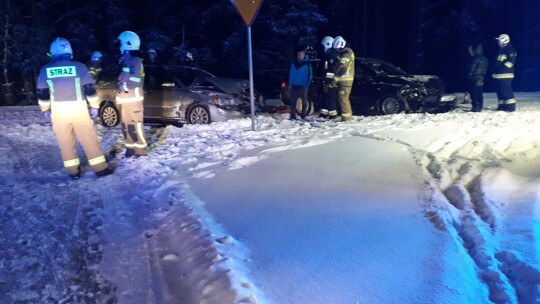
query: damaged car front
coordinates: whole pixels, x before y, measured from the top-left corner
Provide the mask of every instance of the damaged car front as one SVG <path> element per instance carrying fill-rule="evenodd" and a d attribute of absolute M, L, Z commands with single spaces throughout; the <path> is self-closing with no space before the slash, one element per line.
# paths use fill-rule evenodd
<path fill-rule="evenodd" d="M 230 119 L 246 117 L 251 111 L 249 95 L 249 81 L 241 79 L 234 79 L 217 77 L 203 70 L 192 67 L 177 65 L 145 65 L 144 92 L 144 121 L 181 125 L 185 123 L 194 124 L 208 124 L 212 122 L 220 122 Z M 120 120 L 120 104 L 115 103 L 117 70 L 103 71 L 97 81 L 96 88 L 100 102 L 100 118 L 103 125 L 110 127 L 116 126 Z M 257 107 L 264 98 L 255 91 L 256 105 Z"/>
<path fill-rule="evenodd" d="M 249 81 L 245 80 L 237 79 L 214 77 L 201 77 L 196 79 L 189 87 L 191 92 L 199 95 L 199 100 L 203 100 L 209 110 L 212 121 L 225 121 L 229 119 L 246 117 L 251 111 L 250 100 Z M 264 97 L 256 91 L 254 91 L 255 109 L 257 110 L 260 104 L 264 103 Z"/>
<path fill-rule="evenodd" d="M 378 59 L 368 58 L 357 58 L 357 71 L 355 84 L 358 88 L 357 95 L 369 94 L 369 97 L 361 98 L 363 102 L 362 106 L 367 106 L 373 111 L 380 115 L 394 114 L 402 112 L 411 113 L 427 112 L 428 113 L 440 113 L 449 111 L 455 108 L 457 100 L 456 95 L 445 93 L 445 85 L 439 77 L 434 75 L 412 75 L 405 72 L 401 69 L 387 62 Z"/>

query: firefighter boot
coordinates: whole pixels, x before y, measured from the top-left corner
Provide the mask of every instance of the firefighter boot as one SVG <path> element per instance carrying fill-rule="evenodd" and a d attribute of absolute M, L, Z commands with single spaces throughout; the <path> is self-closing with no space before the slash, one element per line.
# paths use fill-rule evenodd
<path fill-rule="evenodd" d="M 135 150 L 130 148 L 126 148 L 125 155 L 126 159 L 127 158 L 131 157 L 135 155 Z"/>
<path fill-rule="evenodd" d="M 81 169 L 80 164 L 77 168 L 77 173 L 73 174 L 69 174 L 70 177 L 75 180 L 80 178 L 81 174 Z"/>
<path fill-rule="evenodd" d="M 95 176 L 102 177 L 112 174 L 114 171 L 114 169 L 109 166 L 108 167 L 100 171 L 94 173 L 97 175 Z"/>

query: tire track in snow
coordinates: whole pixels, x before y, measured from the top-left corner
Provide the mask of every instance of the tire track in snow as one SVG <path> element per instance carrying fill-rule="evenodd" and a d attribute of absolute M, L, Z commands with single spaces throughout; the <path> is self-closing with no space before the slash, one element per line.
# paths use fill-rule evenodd
<path fill-rule="evenodd" d="M 425 168 L 433 191 L 441 193 L 446 206 L 434 212 L 432 208 L 426 208 L 426 215 L 432 222 L 439 223 L 436 227 L 440 228 L 442 223 L 445 228 L 455 233 L 466 251 L 475 263 L 480 279 L 488 286 L 489 294 L 489 300 L 494 303 L 529 303 L 531 299 L 536 299 L 536 290 L 540 283 L 540 272 L 533 267 L 518 259 L 515 254 L 501 249 L 502 245 L 496 240 L 502 214 L 502 207 L 489 199 L 485 193 L 483 179 L 486 171 L 491 168 L 500 166 L 501 161 L 487 144 L 482 147 L 483 151 L 481 155 L 489 160 L 482 165 L 479 160 L 470 159 L 460 156 L 460 150 L 467 150 L 478 149 L 478 143 L 482 134 L 474 134 L 467 137 L 462 145 L 455 145 L 455 141 L 451 140 L 433 153 L 424 153 L 427 160 Z M 454 171 L 446 168 L 459 168 Z M 450 150 L 450 158 L 446 160 Z M 435 156 L 442 153 L 442 157 Z M 508 147 L 507 142 L 502 144 Z"/>
<path fill-rule="evenodd" d="M 490 301 L 497 304 L 516 303 L 530 303 L 538 298 L 537 290 L 540 285 L 540 273 L 535 267 L 524 262 L 513 253 L 500 249 L 501 245 L 496 239 L 503 211 L 501 206 L 489 199 L 484 190 L 484 174 L 491 168 L 498 168 L 506 159 L 499 157 L 489 145 L 480 143 L 484 132 L 474 130 L 465 134 L 455 134 L 444 138 L 423 150 L 401 140 L 386 136 L 381 136 L 370 132 L 354 131 L 350 135 L 385 141 L 392 141 L 405 146 L 410 150 L 417 163 L 423 167 L 427 178 L 428 193 L 423 195 L 428 203 L 425 207 L 424 214 L 437 229 L 449 232 L 456 237 L 456 241 L 470 257 L 477 268 L 478 276 L 488 287 Z M 507 151 L 511 145 L 509 139 L 504 137 L 496 143 L 503 151 Z M 483 159 L 466 157 L 471 151 Z"/>

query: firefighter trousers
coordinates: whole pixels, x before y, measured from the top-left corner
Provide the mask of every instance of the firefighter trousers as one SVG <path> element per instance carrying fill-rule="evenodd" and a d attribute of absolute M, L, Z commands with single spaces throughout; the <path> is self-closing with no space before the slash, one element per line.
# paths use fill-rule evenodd
<path fill-rule="evenodd" d="M 324 91 L 324 98 L 325 108 L 327 112 L 325 114 L 330 118 L 336 118 L 338 114 L 337 98 L 338 87 L 333 85 L 329 85 L 325 84 Z"/>
<path fill-rule="evenodd" d="M 496 79 L 497 95 L 499 103 L 497 110 L 508 111 L 506 112 L 511 112 L 515 111 L 516 107 L 516 101 L 513 90 L 512 85 L 512 78 L 507 78 L 503 79 Z"/>
<path fill-rule="evenodd" d="M 97 134 L 95 132 L 93 123 L 86 108 L 84 110 L 73 112 L 66 114 L 59 111 L 53 112 L 51 118 L 53 129 L 56 135 L 65 169 L 69 175 L 77 175 L 79 172 L 80 161 L 78 156 L 77 143 L 78 139 L 87 157 L 89 164 L 94 172 L 98 172 L 107 168 L 106 160 L 102 152 Z"/>
<path fill-rule="evenodd" d="M 122 130 L 125 140 L 126 153 L 129 155 L 137 155 L 141 156 L 147 154 L 147 143 L 145 139 L 144 131 L 143 118 L 144 114 L 143 101 L 139 101 L 135 102 L 121 103 L 121 120 Z"/>
<path fill-rule="evenodd" d="M 337 95 L 339 103 L 341 109 L 341 113 L 342 121 L 348 121 L 352 120 L 352 109 L 350 103 L 350 95 L 352 88 L 352 82 L 351 84 L 347 83 L 339 83 L 338 87 L 338 91 Z"/>

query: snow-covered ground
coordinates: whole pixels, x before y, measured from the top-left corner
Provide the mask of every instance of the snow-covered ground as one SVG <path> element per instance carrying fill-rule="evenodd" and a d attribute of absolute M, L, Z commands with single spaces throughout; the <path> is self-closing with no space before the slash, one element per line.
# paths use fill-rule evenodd
<path fill-rule="evenodd" d="M 121 131 L 97 126 L 106 155 L 116 167 L 115 174 L 98 179 L 88 170 L 77 182 L 66 178 L 51 126 L 36 107 L 0 107 L 0 303 L 440 303 L 540 303 L 540 208 L 540 93 L 520 93 L 517 113 L 497 112 L 494 94 L 486 94 L 486 110 L 480 114 L 458 110 L 443 114 L 403 114 L 379 117 L 355 117 L 353 122 L 289 121 L 280 116 L 258 116 L 257 131 L 251 131 L 251 120 L 245 119 L 209 125 L 176 127 L 146 126 L 151 151 L 146 158 L 123 159 Z"/>

